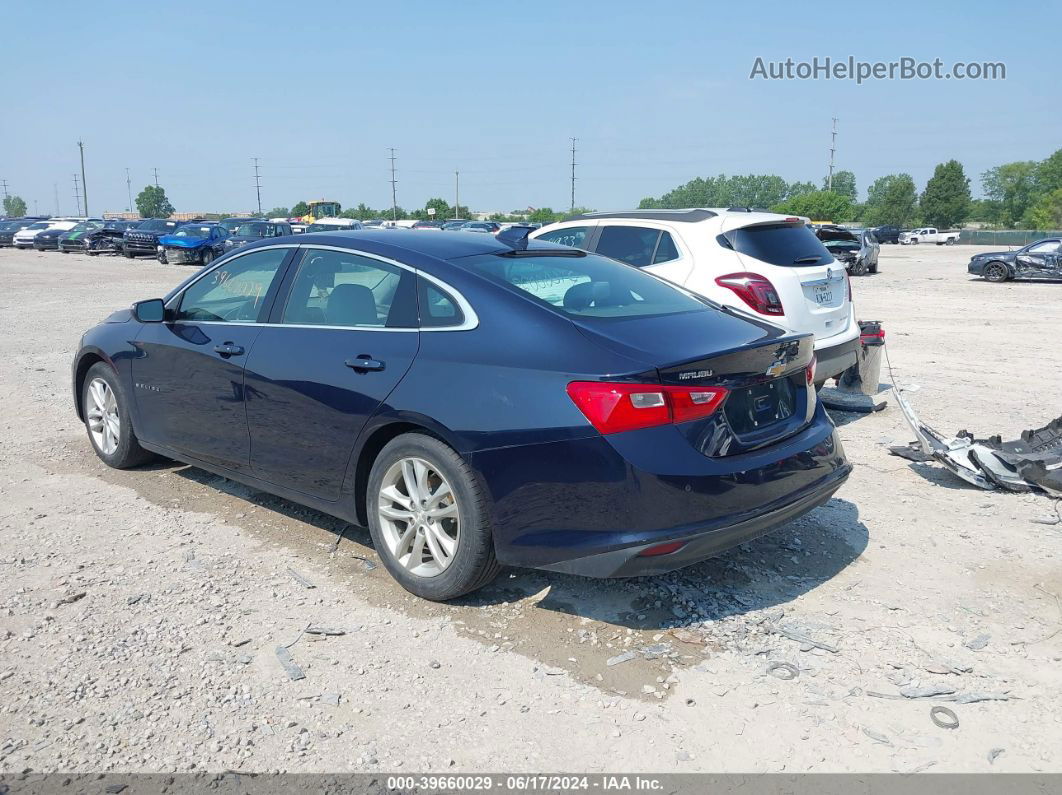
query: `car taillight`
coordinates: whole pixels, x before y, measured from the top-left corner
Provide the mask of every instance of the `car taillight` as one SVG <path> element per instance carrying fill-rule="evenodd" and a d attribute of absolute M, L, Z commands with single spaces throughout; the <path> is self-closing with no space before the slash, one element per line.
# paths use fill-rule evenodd
<path fill-rule="evenodd" d="M 596 429 L 603 434 L 608 434 L 662 425 L 686 422 L 711 415 L 723 401 L 728 391 L 722 387 L 681 387 L 650 384 L 634 384 L 582 381 L 569 383 L 567 394 Z"/>
<path fill-rule="evenodd" d="M 779 316 L 784 314 L 782 303 L 776 290 L 768 279 L 758 274 L 747 272 L 740 272 L 725 275 L 715 278 L 716 283 L 731 290 L 750 307 L 761 314 Z"/>
<path fill-rule="evenodd" d="M 806 369 L 806 382 L 808 386 L 813 385 L 815 379 L 817 360 L 814 354 Z"/>

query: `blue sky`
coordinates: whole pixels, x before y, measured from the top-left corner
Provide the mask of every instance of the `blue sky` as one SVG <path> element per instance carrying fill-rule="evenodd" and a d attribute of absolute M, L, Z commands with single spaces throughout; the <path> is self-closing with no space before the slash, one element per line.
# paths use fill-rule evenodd
<path fill-rule="evenodd" d="M 569 204 L 569 137 L 578 137 L 576 203 L 600 209 L 628 207 L 699 175 L 772 172 L 791 180 L 822 180 L 828 156 L 830 117 L 839 117 L 836 167 L 855 171 L 861 195 L 876 176 L 909 171 L 921 189 L 936 163 L 957 157 L 979 192 L 981 171 L 1005 161 L 1043 158 L 1062 145 L 1062 103 L 1057 56 L 1062 3 L 892 3 L 838 8 L 837 4 L 668 2 L 534 3 L 281 3 L 257 2 L 154 4 L 50 2 L 47 12 L 26 2 L 4 8 L 4 67 L 7 89 L 0 121 L 0 178 L 42 212 L 55 212 L 54 184 L 58 183 L 60 210 L 72 213 L 78 139 L 85 141 L 89 197 L 92 213 L 126 208 L 126 167 L 131 171 L 134 194 L 151 181 L 153 167 L 178 211 L 249 210 L 256 204 L 251 156 L 260 157 L 264 209 L 322 196 L 350 205 L 390 206 L 388 147 L 397 149 L 398 204 L 414 209 L 433 196 L 453 197 L 455 170 L 461 170 L 461 202 L 477 210 L 506 210 L 529 205 L 563 209 Z M 1008 72 L 1004 81 L 750 81 L 753 60 L 844 58 L 864 60 L 1004 61 Z"/>

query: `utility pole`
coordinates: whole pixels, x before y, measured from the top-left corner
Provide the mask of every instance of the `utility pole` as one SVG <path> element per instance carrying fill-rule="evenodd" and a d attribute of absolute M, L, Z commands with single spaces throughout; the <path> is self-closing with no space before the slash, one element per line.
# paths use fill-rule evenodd
<path fill-rule="evenodd" d="M 571 138 L 571 211 L 575 213 L 576 205 L 576 144 L 577 138 Z"/>
<path fill-rule="evenodd" d="M 131 213 L 131 209 L 133 205 L 131 194 L 131 181 L 130 172 L 129 168 L 126 168 L 127 176 L 127 193 L 128 201 L 127 212 Z"/>
<path fill-rule="evenodd" d="M 154 179 L 156 188 L 160 187 L 159 186 L 158 177 L 158 171 L 157 167 L 153 169 L 154 173 Z"/>
<path fill-rule="evenodd" d="M 77 208 L 77 215 L 81 216 L 81 194 L 80 192 L 77 173 L 75 172 L 73 176 L 74 187 L 75 191 L 74 195 Z"/>
<path fill-rule="evenodd" d="M 89 213 L 87 199 L 87 184 L 85 176 L 84 149 L 83 143 L 79 139 L 78 144 L 80 150 L 82 194 L 85 213 L 87 217 Z"/>
<path fill-rule="evenodd" d="M 397 221 L 397 207 L 396 188 L 395 165 L 395 149 L 390 147 L 391 178 L 393 213 L 393 220 Z"/>
<path fill-rule="evenodd" d="M 259 216 L 262 214 L 262 210 L 260 186 L 259 166 L 258 164 L 259 158 L 255 157 L 252 159 L 254 163 L 256 185 L 258 209 Z"/>
<path fill-rule="evenodd" d="M 459 171 L 455 170 L 455 201 L 454 218 L 455 220 L 460 218 L 459 189 Z"/>
<path fill-rule="evenodd" d="M 7 181 L 7 179 L 0 180 L 2 184 L 3 194 L 5 200 L 9 198 Z"/>
<path fill-rule="evenodd" d="M 827 183 L 827 191 L 832 191 L 832 183 L 834 171 L 834 159 L 836 146 L 837 126 L 837 118 L 833 116 L 832 123 L 830 154 Z"/>

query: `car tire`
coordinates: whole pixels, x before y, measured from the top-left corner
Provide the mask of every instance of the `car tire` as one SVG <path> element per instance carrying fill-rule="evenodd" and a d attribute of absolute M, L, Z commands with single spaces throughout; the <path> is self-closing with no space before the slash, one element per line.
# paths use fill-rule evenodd
<path fill-rule="evenodd" d="M 995 261 L 986 264 L 982 271 L 982 275 L 985 280 L 994 283 L 999 283 L 1004 282 L 1010 278 L 1009 270 L 1005 264 L 1001 262 Z"/>
<path fill-rule="evenodd" d="M 135 254 L 128 250 L 124 250 L 123 248 L 123 255 L 127 258 L 131 259 L 135 259 Z"/>
<path fill-rule="evenodd" d="M 166 256 L 164 252 L 158 252 L 156 258 L 160 264 L 167 264 L 167 260 Z"/>
<path fill-rule="evenodd" d="M 207 266 L 215 259 L 214 253 L 212 249 L 206 249 L 201 256 L 201 263 L 203 267 Z"/>
<path fill-rule="evenodd" d="M 945 241 L 945 245 L 955 245 L 957 241 L 952 238 L 950 238 Z"/>
<path fill-rule="evenodd" d="M 152 460 L 155 456 L 141 447 L 133 429 L 129 409 L 129 404 L 119 384 L 119 380 L 114 370 L 106 363 L 98 362 L 88 370 L 82 390 L 82 411 L 90 442 L 97 455 L 104 463 L 113 468 L 124 469 L 138 466 Z"/>
<path fill-rule="evenodd" d="M 868 269 L 869 273 L 874 274 L 876 274 L 880 271 L 878 270 L 879 266 L 878 263 L 876 263 Z"/>
<path fill-rule="evenodd" d="M 857 260 L 851 264 L 849 271 L 850 275 L 855 276 L 861 276 L 866 275 L 868 268 L 864 260 Z"/>
<path fill-rule="evenodd" d="M 382 449 L 371 467 L 366 493 L 366 507 L 370 531 L 376 550 L 389 573 L 411 594 L 433 601 L 450 600 L 478 589 L 495 579 L 502 568 L 495 557 L 493 528 L 486 499 L 474 470 L 450 447 L 438 439 L 423 433 L 407 433 L 396 437 Z M 422 497 L 419 507 L 410 497 L 411 491 Z"/>

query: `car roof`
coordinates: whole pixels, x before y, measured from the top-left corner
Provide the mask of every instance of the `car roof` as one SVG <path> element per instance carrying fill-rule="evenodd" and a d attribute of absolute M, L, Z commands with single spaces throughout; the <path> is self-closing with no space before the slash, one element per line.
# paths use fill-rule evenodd
<path fill-rule="evenodd" d="M 402 253 L 418 254 L 444 260 L 466 256 L 511 250 L 510 246 L 500 243 L 492 236 L 473 233 L 456 233 L 452 235 L 428 235 L 411 229 L 397 228 L 343 231 L 310 232 L 288 238 L 271 238 L 274 244 L 286 239 L 304 245 L 324 245 L 355 249 L 363 247 L 367 251 L 400 259 Z"/>

